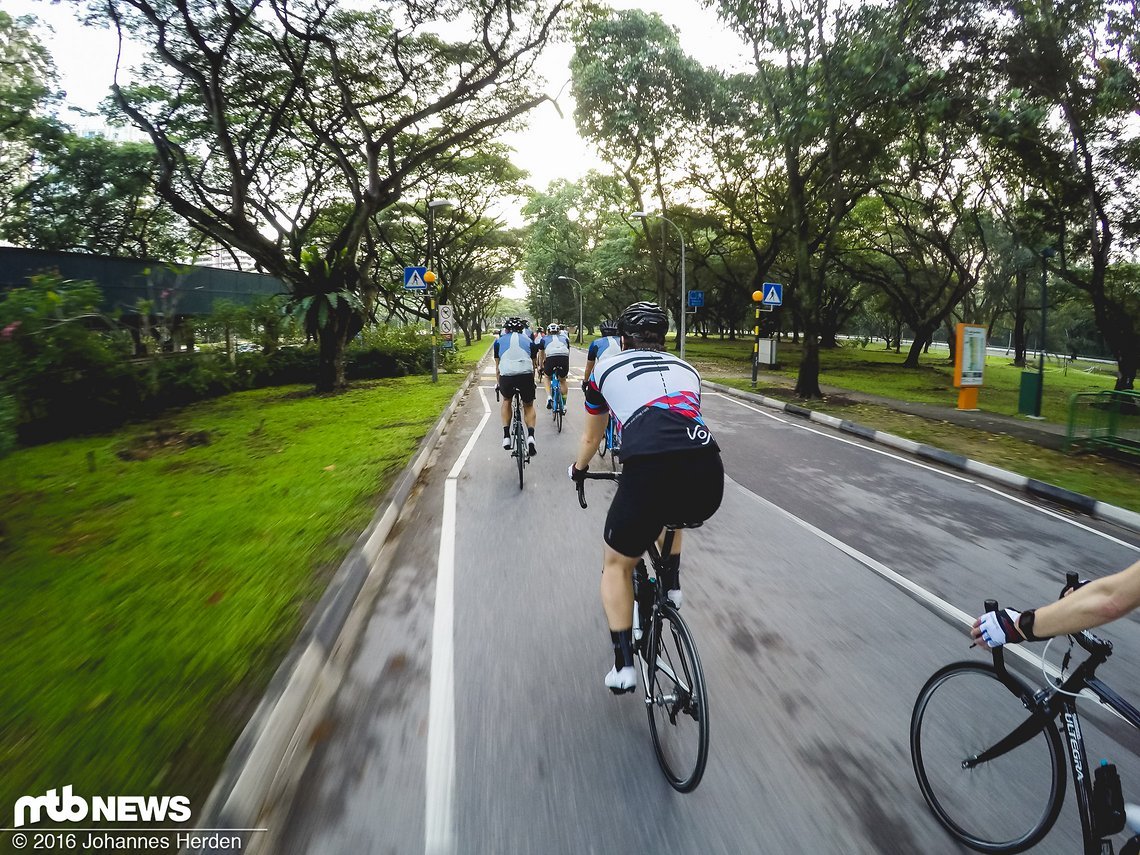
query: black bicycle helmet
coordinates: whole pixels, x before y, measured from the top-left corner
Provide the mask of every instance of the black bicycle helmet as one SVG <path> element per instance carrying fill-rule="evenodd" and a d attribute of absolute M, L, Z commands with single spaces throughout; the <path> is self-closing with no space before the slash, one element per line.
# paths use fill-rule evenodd
<path fill-rule="evenodd" d="M 602 334 L 609 336 L 616 335 L 618 332 L 618 323 L 616 320 L 609 319 L 600 321 L 600 329 Z"/>
<path fill-rule="evenodd" d="M 636 338 L 641 336 L 645 333 L 654 333 L 663 338 L 668 330 L 668 318 L 665 311 L 656 303 L 645 301 L 639 301 L 628 306 L 619 317 L 617 326 L 620 334 Z"/>
<path fill-rule="evenodd" d="M 525 328 L 523 320 L 517 317 L 512 317 L 506 320 L 504 327 L 509 332 L 522 332 Z"/>

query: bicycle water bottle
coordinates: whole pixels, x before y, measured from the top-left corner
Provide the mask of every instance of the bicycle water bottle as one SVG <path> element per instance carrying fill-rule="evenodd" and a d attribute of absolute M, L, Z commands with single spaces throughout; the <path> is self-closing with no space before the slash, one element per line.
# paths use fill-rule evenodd
<path fill-rule="evenodd" d="M 1125 823 L 1125 809 L 1120 780 L 1115 766 L 1103 758 L 1095 772 L 1093 792 L 1093 810 L 1098 836 L 1111 836 L 1123 830 Z"/>

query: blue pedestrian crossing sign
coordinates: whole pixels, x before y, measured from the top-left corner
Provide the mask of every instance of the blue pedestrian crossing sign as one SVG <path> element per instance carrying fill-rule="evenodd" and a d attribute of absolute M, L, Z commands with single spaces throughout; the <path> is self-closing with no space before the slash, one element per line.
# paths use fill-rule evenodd
<path fill-rule="evenodd" d="M 424 279 L 427 271 L 427 267 L 420 267 L 410 266 L 404 268 L 403 283 L 404 290 L 415 291 L 426 291 L 428 287 Z"/>
<path fill-rule="evenodd" d="M 782 284 L 778 283 L 763 283 L 763 297 L 761 303 L 764 306 L 777 307 L 782 305 Z"/>
<path fill-rule="evenodd" d="M 690 290 L 688 293 L 688 303 L 689 307 L 703 307 L 705 294 L 703 290 Z"/>

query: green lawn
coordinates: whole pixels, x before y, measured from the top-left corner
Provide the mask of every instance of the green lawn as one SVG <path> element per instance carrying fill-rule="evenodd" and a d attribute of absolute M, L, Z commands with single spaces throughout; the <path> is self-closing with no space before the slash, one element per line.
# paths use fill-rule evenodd
<path fill-rule="evenodd" d="M 382 496 L 461 383 L 463 373 L 441 373 L 437 386 L 424 376 L 359 383 L 343 394 L 318 396 L 305 386 L 243 392 L 172 413 L 157 423 L 127 428 L 112 435 L 71 440 L 18 451 L 4 460 L 0 496 L 0 670 L 5 675 L 0 713 L 0 805 L 68 783 L 84 794 L 188 794 L 200 809 L 222 762 L 274 670 L 345 554 L 369 522 Z M 464 366 L 483 352 L 477 344 L 460 357 Z"/>
<path fill-rule="evenodd" d="M 918 369 L 902 368 L 907 351 L 900 354 L 885 350 L 880 343 L 861 348 L 855 342 L 847 342 L 842 348 L 821 350 L 821 384 L 908 401 L 941 404 L 951 409 L 957 406 L 957 390 L 953 385 L 953 369 L 945 350 L 922 355 Z M 1078 362 L 1066 368 L 1047 363 L 1044 378 L 1042 413 L 1046 420 L 1063 424 L 1067 422 L 1069 403 L 1072 393 L 1108 390 L 1114 388 L 1116 367 L 1110 365 Z M 705 342 L 690 336 L 686 342 L 686 356 L 708 375 L 751 377 L 752 341 L 722 342 L 711 338 Z M 1017 415 L 1018 399 L 1022 369 L 1012 366 L 1012 357 L 989 356 L 986 363 L 985 384 L 979 395 L 979 409 L 1006 415 Z M 784 380 L 789 388 L 794 387 L 802 351 L 801 346 L 779 341 L 777 354 L 778 368 L 761 370 L 768 380 Z"/>

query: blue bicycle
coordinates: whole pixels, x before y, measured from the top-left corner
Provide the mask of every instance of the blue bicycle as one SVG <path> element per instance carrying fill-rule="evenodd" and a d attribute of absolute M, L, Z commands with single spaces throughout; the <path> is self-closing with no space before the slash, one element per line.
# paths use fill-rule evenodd
<path fill-rule="evenodd" d="M 610 413 L 608 421 L 605 436 L 603 441 L 599 448 L 599 455 L 604 458 L 609 454 L 611 468 L 616 472 L 619 464 L 618 457 L 621 447 L 621 430 L 620 425 Z"/>
<path fill-rule="evenodd" d="M 555 371 L 551 373 L 551 387 L 552 415 L 559 433 L 562 431 L 563 419 L 565 412 L 565 402 L 562 394 L 559 374 Z"/>

